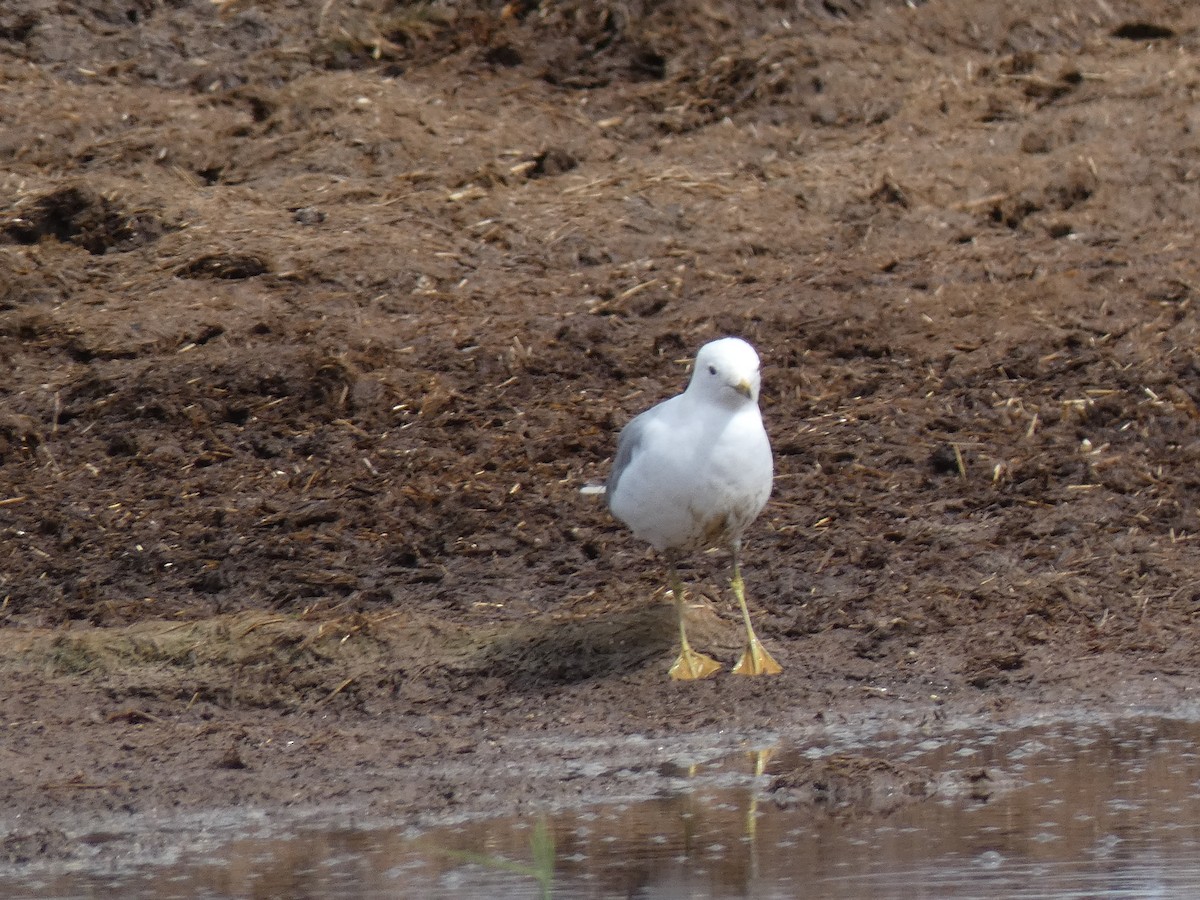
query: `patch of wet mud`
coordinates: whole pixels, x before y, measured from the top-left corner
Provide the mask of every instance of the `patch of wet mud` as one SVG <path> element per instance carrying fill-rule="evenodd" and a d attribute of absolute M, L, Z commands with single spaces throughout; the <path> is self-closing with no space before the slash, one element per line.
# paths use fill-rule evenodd
<path fill-rule="evenodd" d="M 174 838 L 170 851 L 149 859 L 146 836 L 99 829 L 74 836 L 82 846 L 123 843 L 122 863 L 78 861 L 68 867 L 0 876 L 6 895 L 25 897 L 73 896 L 106 889 L 131 897 L 282 895 L 467 897 L 504 896 L 605 897 L 710 897 L 807 895 L 832 898 L 907 896 L 914 878 L 941 897 L 1024 897 L 1034 881 L 1038 897 L 1129 896 L 1168 888 L 1179 895 L 1200 885 L 1194 854 L 1200 845 L 1200 720 L 1136 717 L 1097 722 L 1078 718 L 900 734 L 833 732 L 801 744 L 767 734 L 751 739 L 713 736 L 707 747 L 698 737 L 678 745 L 637 739 L 605 747 L 560 748 L 577 758 L 552 778 L 601 778 L 608 783 L 606 802 L 531 807 L 500 820 L 458 815 L 407 828 L 330 810 L 287 825 L 262 813 L 153 824 Z M 525 764 L 521 778 L 537 780 L 537 770 Z"/>

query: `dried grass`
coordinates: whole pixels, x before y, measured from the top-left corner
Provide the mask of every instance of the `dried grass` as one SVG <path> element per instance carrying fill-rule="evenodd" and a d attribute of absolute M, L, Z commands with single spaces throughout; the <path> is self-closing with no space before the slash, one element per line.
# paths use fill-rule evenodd
<path fill-rule="evenodd" d="M 193 703 L 199 696 L 214 702 L 266 706 L 324 703 L 368 676 L 374 684 L 436 665 L 452 665 L 473 642 L 462 631 L 395 613 L 350 614 L 306 620 L 305 616 L 280 616 L 255 612 L 218 616 L 199 621 L 166 625 L 160 621 L 146 621 L 123 627 L 76 626 L 69 629 L 0 632 L 0 668 L 39 669 L 49 678 L 85 677 L 91 682 L 109 685 L 122 694 Z"/>

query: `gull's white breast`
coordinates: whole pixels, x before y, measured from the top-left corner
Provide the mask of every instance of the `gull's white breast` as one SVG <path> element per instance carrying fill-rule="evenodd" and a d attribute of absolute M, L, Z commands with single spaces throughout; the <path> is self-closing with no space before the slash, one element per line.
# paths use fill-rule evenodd
<path fill-rule="evenodd" d="M 609 501 L 613 514 L 658 550 L 689 551 L 703 549 L 737 539 L 762 510 L 772 489 L 773 465 L 769 441 L 756 403 L 733 410 L 696 402 L 682 394 L 656 406 L 636 419 L 637 443 Z"/>

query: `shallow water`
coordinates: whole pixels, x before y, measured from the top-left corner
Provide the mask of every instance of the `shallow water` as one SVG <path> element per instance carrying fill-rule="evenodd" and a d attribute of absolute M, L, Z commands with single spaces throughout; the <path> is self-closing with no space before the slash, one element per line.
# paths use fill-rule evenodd
<path fill-rule="evenodd" d="M 655 800 L 540 816 L 482 821 L 412 835 L 402 830 L 306 829 L 284 837 L 245 837 L 225 844 L 208 834 L 206 851 L 187 854 L 173 864 L 108 875 L 85 871 L 41 874 L 34 880 L 0 879 L 0 895 L 16 897 L 214 897 L 453 898 L 540 897 L 545 882 L 556 899 L 609 897 L 670 898 L 780 897 L 859 898 L 1132 898 L 1200 896 L 1200 722 L 1154 718 L 1109 723 L 1040 725 L 1006 731 L 983 730 L 770 748 L 705 761 L 674 756 L 664 747 L 660 794 Z M 832 752 L 884 759 L 933 776 L 934 794 L 923 801 L 880 795 L 843 807 L 775 803 L 771 777 Z"/>

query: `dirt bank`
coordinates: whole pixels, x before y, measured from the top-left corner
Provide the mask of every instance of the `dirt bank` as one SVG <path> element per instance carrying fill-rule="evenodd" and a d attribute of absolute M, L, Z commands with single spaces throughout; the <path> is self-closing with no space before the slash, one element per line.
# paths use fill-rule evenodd
<path fill-rule="evenodd" d="M 1200 11 L 1188 3 L 739 3 L 469 2 L 422 7 L 368 2 L 129 0 L 122 4 L 17 0 L 0 11 L 0 646 L 5 851 L 10 861 L 77 855 L 72 824 L 114 814 L 348 802 L 401 818 L 460 804 L 514 804 L 493 775 L 515 740 L 797 727 L 828 721 L 919 722 L 1040 707 L 1184 702 L 1197 672 L 1198 343 L 1194 223 L 1200 219 Z M 686 360 L 707 338 L 742 334 L 764 356 L 764 411 L 777 455 L 776 493 L 750 535 L 745 573 L 760 632 L 786 670 L 780 678 L 670 684 L 671 618 L 657 561 L 578 488 L 603 477 L 621 424 L 686 381 Z M 738 642 L 720 554 L 692 561 L 698 643 L 732 663 Z"/>

